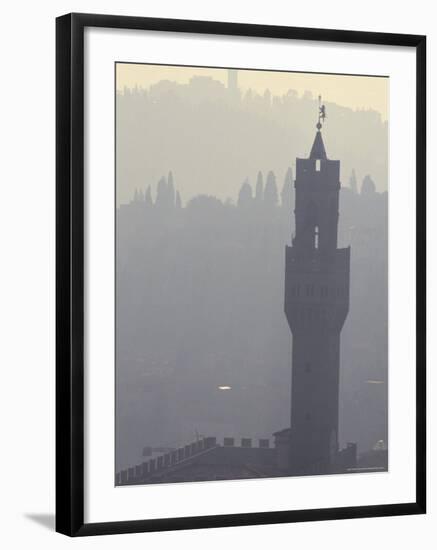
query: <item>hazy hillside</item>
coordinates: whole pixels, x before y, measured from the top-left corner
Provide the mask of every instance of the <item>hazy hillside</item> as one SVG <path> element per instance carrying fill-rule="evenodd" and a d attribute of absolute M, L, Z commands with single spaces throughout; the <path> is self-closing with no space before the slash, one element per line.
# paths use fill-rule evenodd
<path fill-rule="evenodd" d="M 178 177 L 178 183 L 182 196 L 188 199 L 199 194 L 211 194 L 222 199 L 229 197 L 235 201 L 239 183 L 256 170 L 268 171 L 273 166 L 278 174 L 284 174 L 287 168 L 295 162 L 295 158 L 308 155 L 314 137 L 318 101 L 308 93 L 300 96 L 292 90 L 282 96 L 272 96 L 268 91 L 262 96 L 250 90 L 241 97 L 232 94 L 219 82 L 210 78 L 196 77 L 185 85 L 163 80 L 148 90 L 128 90 L 116 95 L 117 149 L 117 182 L 118 204 L 129 202 L 136 187 L 143 190 L 150 182 L 154 182 L 171 167 Z M 371 111 L 356 111 L 331 103 L 326 103 L 327 117 L 323 131 L 328 157 L 341 160 L 341 179 L 346 182 L 353 167 L 360 179 L 370 172 L 379 191 L 387 190 L 387 165 L 388 129 L 378 113 Z"/>

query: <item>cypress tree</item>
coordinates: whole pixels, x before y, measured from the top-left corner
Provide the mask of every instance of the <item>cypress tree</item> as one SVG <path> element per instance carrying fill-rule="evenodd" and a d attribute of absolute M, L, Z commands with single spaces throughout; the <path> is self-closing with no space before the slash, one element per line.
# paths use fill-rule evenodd
<path fill-rule="evenodd" d="M 162 177 L 158 182 L 157 187 L 156 200 L 155 202 L 156 206 L 161 207 L 166 207 L 168 203 L 168 192 L 167 183 L 165 177 Z"/>
<path fill-rule="evenodd" d="M 175 190 L 172 171 L 171 173 L 171 170 L 168 175 L 167 186 L 167 197 L 168 205 L 172 208 L 175 204 Z"/>
<path fill-rule="evenodd" d="M 264 194 L 264 203 L 268 206 L 276 206 L 278 202 L 278 194 L 276 182 L 276 178 L 273 171 L 269 171 L 267 176 L 265 189 Z"/>
<path fill-rule="evenodd" d="M 375 194 L 376 190 L 376 186 L 370 175 L 366 175 L 363 180 L 361 188 L 361 195 L 365 196 L 369 196 Z"/>
<path fill-rule="evenodd" d="M 281 193 L 281 206 L 287 210 L 291 210 L 293 201 L 293 174 L 292 169 L 293 168 L 289 167 L 285 175 L 283 187 Z"/>
<path fill-rule="evenodd" d="M 249 205 L 252 201 L 252 189 L 247 178 L 246 179 L 243 183 L 240 189 L 238 199 L 238 206 L 241 207 L 245 207 Z"/>
<path fill-rule="evenodd" d="M 146 206 L 153 206 L 153 202 L 151 193 L 151 189 L 150 184 L 147 188 L 145 196 L 145 202 Z"/>
<path fill-rule="evenodd" d="M 357 193 L 358 191 L 356 175 L 354 168 L 351 173 L 351 175 L 349 179 L 349 187 L 352 192 Z"/>
<path fill-rule="evenodd" d="M 260 203 L 263 199 L 264 189 L 263 176 L 261 172 L 262 171 L 259 171 L 257 177 L 256 187 L 255 196 L 255 200 Z"/>

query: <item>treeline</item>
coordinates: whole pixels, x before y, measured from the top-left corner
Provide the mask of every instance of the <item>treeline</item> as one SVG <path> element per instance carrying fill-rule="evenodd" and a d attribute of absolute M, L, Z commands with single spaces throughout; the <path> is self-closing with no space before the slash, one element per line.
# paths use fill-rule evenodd
<path fill-rule="evenodd" d="M 257 175 L 255 186 L 252 186 L 248 177 L 242 182 L 237 199 L 237 206 L 246 207 L 263 203 L 267 207 L 280 206 L 290 211 L 294 206 L 293 170 L 290 166 L 286 172 L 280 193 L 279 193 L 276 176 L 272 170 L 268 171 L 264 182 L 264 175 L 260 170 Z M 175 187 L 173 174 L 171 170 L 167 176 L 162 176 L 157 183 L 154 200 L 152 196 L 152 186 L 148 185 L 145 191 L 141 189 L 135 189 L 132 201 L 134 203 L 142 203 L 146 206 L 156 206 L 161 209 L 172 208 L 182 208 L 182 202 L 180 193 Z M 361 194 L 369 196 L 376 193 L 376 186 L 370 175 L 366 175 L 363 179 L 360 188 Z M 348 183 L 348 188 L 353 194 L 358 194 L 358 183 L 355 170 L 352 170 Z M 224 204 L 233 205 L 232 199 L 227 198 Z"/>

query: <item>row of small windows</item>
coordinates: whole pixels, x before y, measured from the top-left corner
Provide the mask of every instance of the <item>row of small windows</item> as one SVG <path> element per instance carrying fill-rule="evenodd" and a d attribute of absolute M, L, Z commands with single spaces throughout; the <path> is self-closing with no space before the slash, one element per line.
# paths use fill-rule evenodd
<path fill-rule="evenodd" d="M 336 318 L 336 311 L 327 311 L 323 309 L 309 309 L 305 308 L 295 313 L 295 317 L 297 317 L 302 321 L 307 321 L 311 322 L 316 321 L 321 321 L 325 322 L 330 319 L 333 320 Z"/>
<path fill-rule="evenodd" d="M 326 285 L 319 287 L 313 284 L 302 285 L 302 290 L 300 284 L 296 284 L 291 287 L 291 296 L 296 297 L 301 296 L 301 289 L 302 291 L 302 295 L 306 295 L 307 297 L 311 297 L 319 295 L 323 298 L 327 298 L 328 296 L 335 297 L 340 297 L 347 296 L 347 286 L 345 285 L 338 287 L 329 287 Z"/>

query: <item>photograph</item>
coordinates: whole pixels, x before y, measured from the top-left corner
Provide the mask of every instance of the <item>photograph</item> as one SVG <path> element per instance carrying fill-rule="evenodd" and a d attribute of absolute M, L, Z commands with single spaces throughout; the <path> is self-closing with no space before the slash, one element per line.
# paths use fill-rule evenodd
<path fill-rule="evenodd" d="M 437 477 L 428 474 L 437 435 L 428 422 L 437 416 L 436 388 L 437 338 L 432 336 L 437 320 L 437 250 L 430 235 L 436 234 L 437 163 L 427 161 L 427 151 L 437 151 L 437 126 L 428 122 L 436 90 L 437 29 L 431 3 L 419 0 L 407 11 L 392 0 L 357 6 L 345 0 L 296 3 L 186 0 L 30 3 L 6 3 L 3 29 L 2 100 L 3 157 L 2 234 L 2 389 L 2 546 L 6 549 L 73 550 L 93 549 L 160 550 L 269 550 L 273 545 L 300 550 L 430 549 L 437 538 Z"/>
<path fill-rule="evenodd" d="M 115 450 L 115 486 L 225 481 L 298 476 L 385 474 L 389 469 L 390 435 L 388 431 L 389 344 L 388 213 L 390 192 L 389 177 L 390 78 L 386 76 L 262 70 L 243 68 L 168 65 L 117 61 L 114 65 L 115 109 Z"/>
<path fill-rule="evenodd" d="M 426 510 L 425 294 L 426 194 L 425 100 L 426 36 L 245 23 L 74 13 L 57 18 L 57 130 L 56 461 L 57 531 L 70 536 L 129 533 L 424 514 Z"/>

